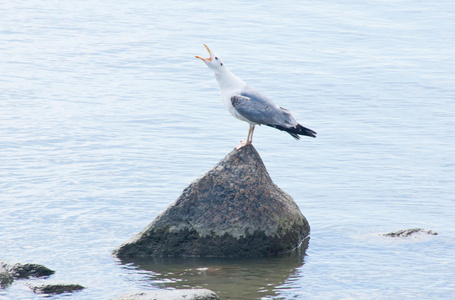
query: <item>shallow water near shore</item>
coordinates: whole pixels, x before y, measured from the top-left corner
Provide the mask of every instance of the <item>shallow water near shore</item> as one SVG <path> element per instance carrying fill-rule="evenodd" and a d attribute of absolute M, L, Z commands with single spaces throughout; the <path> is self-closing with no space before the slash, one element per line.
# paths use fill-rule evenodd
<path fill-rule="evenodd" d="M 0 42 L 0 258 L 8 262 L 36 262 L 57 271 L 44 282 L 78 283 L 87 288 L 70 296 L 75 299 L 108 299 L 131 290 L 201 287 L 214 290 L 224 299 L 429 299 L 448 299 L 455 293 L 455 174 L 455 4 L 451 1 L 349 1 L 211 2 L 79 1 L 75 2 L 41 1 L 8 2 L 1 6 Z M 316 139 L 303 137 L 299 142 L 282 132 L 264 126 L 255 129 L 254 144 L 275 183 L 292 196 L 312 226 L 308 249 L 285 256 L 247 260 L 194 259 L 123 263 L 112 256 L 111 251 L 143 229 L 181 194 L 185 187 L 227 155 L 247 135 L 248 125 L 233 118 L 224 108 L 212 73 L 195 55 L 206 56 L 205 42 L 235 74 L 267 95 L 279 105 L 292 110 L 301 124 L 319 132 Z M 44 280 L 17 281 L 0 292 L 0 299 L 31 299 L 45 297 L 33 294 L 28 286 Z M 421 235 L 404 239 L 385 237 L 383 233 L 415 227 L 436 231 L 436 236 Z"/>

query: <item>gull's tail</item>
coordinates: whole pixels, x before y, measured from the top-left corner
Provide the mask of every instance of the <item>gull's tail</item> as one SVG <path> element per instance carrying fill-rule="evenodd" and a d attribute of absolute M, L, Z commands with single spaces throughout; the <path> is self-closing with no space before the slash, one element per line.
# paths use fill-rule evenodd
<path fill-rule="evenodd" d="M 289 128 L 283 126 L 277 125 L 265 124 L 268 126 L 273 127 L 282 131 L 286 131 L 288 133 L 297 140 L 299 140 L 301 135 L 307 136 L 315 138 L 317 133 L 314 131 L 299 124 L 297 124 L 297 126 Z"/>

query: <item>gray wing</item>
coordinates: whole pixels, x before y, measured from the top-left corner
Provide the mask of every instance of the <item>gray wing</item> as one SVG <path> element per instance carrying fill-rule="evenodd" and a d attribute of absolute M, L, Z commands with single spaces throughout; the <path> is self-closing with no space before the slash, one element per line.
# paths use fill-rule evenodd
<path fill-rule="evenodd" d="M 231 96 L 231 103 L 238 113 L 245 118 L 255 123 L 269 125 L 278 125 L 286 127 L 292 127 L 297 125 L 297 122 L 289 111 L 283 108 L 277 106 L 269 99 L 253 89 Z"/>

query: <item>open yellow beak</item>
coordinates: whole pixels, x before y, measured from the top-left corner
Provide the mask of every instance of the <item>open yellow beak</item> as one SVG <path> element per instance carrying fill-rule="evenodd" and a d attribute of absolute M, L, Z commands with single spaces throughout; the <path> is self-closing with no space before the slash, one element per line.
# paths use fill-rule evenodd
<path fill-rule="evenodd" d="M 204 58 L 199 56 L 195 56 L 195 57 L 200 59 L 204 61 L 212 61 L 212 54 L 208 46 L 204 44 L 204 45 L 208 52 L 210 56 L 209 58 Z"/>

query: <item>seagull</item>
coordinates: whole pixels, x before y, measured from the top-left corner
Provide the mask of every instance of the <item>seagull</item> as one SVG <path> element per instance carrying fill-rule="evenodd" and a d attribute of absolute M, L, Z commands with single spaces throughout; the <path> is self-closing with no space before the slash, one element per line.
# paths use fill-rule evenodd
<path fill-rule="evenodd" d="M 265 96 L 232 73 L 224 64 L 220 58 L 210 50 L 208 46 L 204 44 L 210 56 L 209 58 L 204 58 L 196 55 L 196 58 L 201 59 L 213 72 L 218 83 L 224 105 L 231 114 L 238 119 L 249 123 L 249 130 L 246 142 L 242 141 L 236 148 L 238 149 L 252 143 L 253 132 L 256 126 L 261 124 L 275 128 L 288 133 L 297 140 L 300 139 L 300 135 L 312 137 L 316 137 L 316 132 L 299 124 L 289 110 L 278 106 Z"/>

